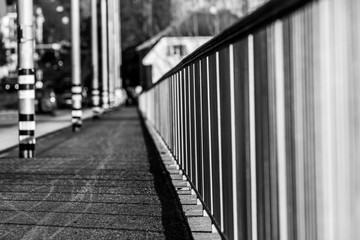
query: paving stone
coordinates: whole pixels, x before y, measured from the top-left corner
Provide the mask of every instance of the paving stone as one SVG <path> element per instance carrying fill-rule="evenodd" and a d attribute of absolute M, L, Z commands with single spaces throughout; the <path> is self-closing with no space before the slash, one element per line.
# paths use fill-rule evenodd
<path fill-rule="evenodd" d="M 170 164 L 172 165 L 168 164 L 170 165 L 165 165 L 165 166 L 168 171 L 175 170 L 179 170 L 179 166 L 176 164 Z"/>
<path fill-rule="evenodd" d="M 188 184 L 186 180 L 172 180 L 172 182 L 175 188 L 180 187 L 188 187 Z"/>
<path fill-rule="evenodd" d="M 221 236 L 217 233 L 203 233 L 199 232 L 199 233 L 194 232 L 193 235 L 194 239 L 197 240 L 221 240 Z"/>
<path fill-rule="evenodd" d="M 183 175 L 181 174 L 170 174 L 171 179 L 174 180 L 183 180 Z"/>
<path fill-rule="evenodd" d="M 170 174 L 180 174 L 180 171 L 177 169 L 167 169 Z"/>
<path fill-rule="evenodd" d="M 203 216 L 203 206 L 201 205 L 183 205 L 182 207 L 184 212 L 186 216 Z"/>
<path fill-rule="evenodd" d="M 211 219 L 208 217 L 188 217 L 188 222 L 193 232 L 207 232 L 211 233 L 212 231 L 211 223 Z"/>
<path fill-rule="evenodd" d="M 176 163 L 176 162 L 172 156 L 168 155 L 162 155 L 161 157 L 164 163 L 167 162 L 172 162 Z"/>
<path fill-rule="evenodd" d="M 176 190 L 179 195 L 191 195 L 191 191 L 189 187 L 177 187 Z"/>
<path fill-rule="evenodd" d="M 196 195 L 181 195 L 177 196 L 179 197 L 181 203 L 184 204 L 196 205 L 197 203 L 197 199 Z"/>

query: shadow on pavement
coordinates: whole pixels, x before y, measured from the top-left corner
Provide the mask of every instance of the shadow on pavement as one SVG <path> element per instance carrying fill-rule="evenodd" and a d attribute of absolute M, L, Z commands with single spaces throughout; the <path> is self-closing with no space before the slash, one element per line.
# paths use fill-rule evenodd
<path fill-rule="evenodd" d="M 148 157 L 150 164 L 150 172 L 154 175 L 155 188 L 161 202 L 162 208 L 162 221 L 165 232 L 166 239 L 181 239 L 185 240 L 189 239 L 193 239 L 192 235 L 182 210 L 181 204 L 176 192 L 171 182 L 170 177 L 167 172 L 161 160 L 160 155 L 145 125 L 144 121 L 140 115 L 142 129 L 145 141 Z"/>

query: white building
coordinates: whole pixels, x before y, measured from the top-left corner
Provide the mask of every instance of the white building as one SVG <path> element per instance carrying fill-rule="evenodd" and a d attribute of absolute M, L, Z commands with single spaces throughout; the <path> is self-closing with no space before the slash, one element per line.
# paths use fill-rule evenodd
<path fill-rule="evenodd" d="M 143 66 L 151 66 L 151 76 L 153 84 L 157 82 L 162 76 L 175 66 L 184 58 L 199 47 L 212 38 L 213 37 L 163 37 L 145 56 L 142 61 Z"/>

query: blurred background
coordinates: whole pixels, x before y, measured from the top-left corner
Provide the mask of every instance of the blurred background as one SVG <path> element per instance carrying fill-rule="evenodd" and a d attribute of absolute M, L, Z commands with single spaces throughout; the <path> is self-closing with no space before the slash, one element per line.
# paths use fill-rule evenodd
<path fill-rule="evenodd" d="M 261 0 L 131 0 L 121 1 L 122 67 L 121 71 L 123 82 L 123 86 L 129 95 L 134 94 L 136 88 L 144 89 L 148 88 L 157 81 L 160 76 L 173 67 L 187 55 L 212 37 L 255 9 L 266 1 Z M 36 112 L 53 113 L 58 108 L 71 108 L 71 55 L 70 28 L 70 0 L 34 0 L 34 19 L 36 42 L 35 64 L 36 72 Z M 0 0 L 0 109 L 17 109 L 17 59 L 16 8 L 14 0 Z M 81 63 L 82 67 L 83 103 L 85 107 L 90 105 L 90 99 L 89 95 L 92 77 L 91 66 L 91 32 L 90 0 L 81 0 Z"/>

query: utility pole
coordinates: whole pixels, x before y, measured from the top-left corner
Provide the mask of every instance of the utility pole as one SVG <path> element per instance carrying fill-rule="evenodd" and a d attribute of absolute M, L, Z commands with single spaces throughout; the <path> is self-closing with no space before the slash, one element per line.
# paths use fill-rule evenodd
<path fill-rule="evenodd" d="M 102 47 L 102 95 L 102 106 L 105 111 L 109 108 L 109 91 L 108 84 L 109 86 L 108 69 L 108 61 L 107 54 L 108 56 L 107 33 L 107 1 L 105 0 L 101 0 L 101 33 L 102 39 L 101 43 Z"/>
<path fill-rule="evenodd" d="M 100 112 L 100 106 L 99 108 L 100 102 L 99 80 L 99 71 L 98 50 L 98 34 L 97 7 L 97 0 L 92 0 L 91 4 L 92 18 L 92 54 L 93 72 L 92 91 L 92 95 L 93 113 L 95 118 L 99 116 Z"/>
<path fill-rule="evenodd" d="M 81 79 L 80 56 L 81 56 L 80 49 L 80 11 L 79 0 L 71 0 L 71 23 L 72 45 L 72 130 L 75 132 L 81 131 L 82 125 L 82 92 Z"/>
<path fill-rule="evenodd" d="M 115 42 L 114 35 L 115 37 L 114 30 L 114 0 L 108 0 L 107 2 L 108 12 L 107 17 L 108 15 L 108 54 L 109 74 L 109 97 L 110 107 L 114 107 L 115 89 L 115 84 L 114 86 L 115 80 L 115 76 L 114 72 L 115 68 L 115 63 L 114 59 L 115 53 Z"/>
<path fill-rule="evenodd" d="M 36 141 L 35 136 L 35 108 L 34 104 L 35 94 L 34 83 L 35 85 L 34 64 L 34 46 L 35 48 L 33 25 L 33 0 L 17 0 L 18 42 L 18 78 L 19 90 L 18 94 L 19 104 L 19 120 L 18 124 L 19 128 L 19 158 L 31 158 L 35 157 L 35 145 Z"/>

